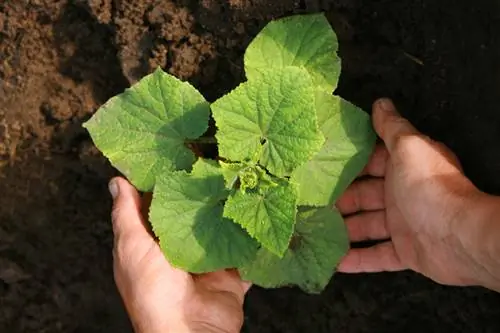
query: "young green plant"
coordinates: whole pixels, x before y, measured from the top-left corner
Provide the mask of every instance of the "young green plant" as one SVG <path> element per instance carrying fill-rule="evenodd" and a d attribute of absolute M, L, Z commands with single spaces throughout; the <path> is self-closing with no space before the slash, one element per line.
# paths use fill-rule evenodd
<path fill-rule="evenodd" d="M 350 247 L 343 220 L 332 205 L 366 164 L 375 142 L 375 136 L 367 113 L 333 93 L 337 85 L 341 68 L 336 35 L 323 14 L 291 16 L 268 23 L 247 48 L 244 58 L 246 81 L 213 103 L 208 103 L 194 87 L 158 69 L 121 94 L 112 98 L 84 124 L 96 145 L 117 169 L 125 175 L 139 190 L 153 192 L 149 218 L 164 255 L 172 265 L 193 273 L 203 273 L 229 268 L 237 268 L 243 278 L 266 288 L 295 285 L 310 293 L 321 293 L 332 276 L 339 261 Z M 188 148 L 207 142 L 217 145 L 218 156 L 214 159 L 203 158 Z M 216 122 L 216 137 L 206 137 L 210 114 Z"/>

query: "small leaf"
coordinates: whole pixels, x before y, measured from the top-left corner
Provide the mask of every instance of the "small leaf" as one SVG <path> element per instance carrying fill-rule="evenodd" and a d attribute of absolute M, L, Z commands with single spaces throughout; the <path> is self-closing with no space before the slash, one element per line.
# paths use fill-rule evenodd
<path fill-rule="evenodd" d="M 270 70 L 257 79 L 244 83 L 227 95 L 219 99 L 211 106 L 218 130 L 216 135 L 219 146 L 220 155 L 232 161 L 257 161 L 274 175 L 279 177 L 289 175 L 294 169 L 308 160 L 321 148 L 324 138 L 318 127 L 316 112 L 314 104 L 314 89 L 310 77 L 304 69 L 291 67 L 281 70 Z"/>
<path fill-rule="evenodd" d="M 319 293 L 325 288 L 332 276 L 336 267 L 349 248 L 349 243 L 344 223 L 340 214 L 328 208 L 302 208 L 297 215 L 296 229 L 289 248 L 282 259 L 262 247 L 253 261 L 239 269 L 241 275 L 244 280 L 250 281 L 264 288 L 273 288 L 292 285 L 296 285 L 306 292 L 311 293 Z"/>
<path fill-rule="evenodd" d="M 228 163 L 221 161 L 219 161 L 219 162 L 223 176 L 225 180 L 226 187 L 229 189 L 235 188 L 234 187 L 237 182 L 239 177 L 239 173 L 246 165 L 242 163 Z"/>
<path fill-rule="evenodd" d="M 244 227 L 250 235 L 260 242 L 264 246 L 277 255 L 281 257 L 288 247 L 289 242 L 294 229 L 297 201 L 297 195 L 295 185 L 285 181 L 280 181 L 280 183 L 273 186 L 267 185 L 255 191 L 251 192 L 238 191 L 233 195 L 229 197 L 225 205 L 224 212 L 224 216 L 232 219 L 237 223 Z"/>
<path fill-rule="evenodd" d="M 257 166 L 253 167 L 248 167 L 241 170 L 239 174 L 239 178 L 241 183 L 241 189 L 244 193 L 247 189 L 255 189 L 258 185 L 260 180 L 263 173 L 261 169 L 260 171 Z"/>
<path fill-rule="evenodd" d="M 123 173 L 138 189 L 145 191 L 150 191 L 155 183 L 155 178 L 163 171 L 189 169 L 194 161 L 194 155 L 185 145 L 185 139 L 195 139 L 202 135 L 208 127 L 209 105 L 198 91 L 187 82 L 183 82 L 159 69 L 152 74 L 145 77 L 139 82 L 123 93 L 114 97 L 101 107 L 89 121 L 84 124 L 90 133 L 95 144 L 119 171 Z"/>
<path fill-rule="evenodd" d="M 306 15 L 296 15 L 270 22 L 255 38 L 247 48 L 244 59 L 246 75 L 249 81 L 271 69 L 291 66 L 304 67 L 313 78 L 314 84 L 330 92 L 336 88 L 341 69 L 341 61 L 337 54 L 338 46 L 337 36 L 323 14 L 310 14 Z"/>
<path fill-rule="evenodd" d="M 155 187 L 150 213 L 150 218 L 154 232 L 160 240 L 160 246 L 169 262 L 174 266 L 193 273 L 211 272 L 221 269 L 239 267 L 252 259 L 256 252 L 258 245 L 240 226 L 222 216 L 224 201 L 229 193 L 224 184 L 224 180 L 217 162 L 200 160 L 194 164 L 192 174 L 181 171 L 166 174 L 159 179 Z"/>
<path fill-rule="evenodd" d="M 372 153 L 376 138 L 369 115 L 361 109 L 337 96 L 326 93 L 319 90 L 316 94 L 316 103 L 318 115 L 318 121 L 321 125 L 321 130 L 327 139 L 321 150 L 309 161 L 295 170 L 292 175 L 292 181 L 299 184 L 299 205 L 316 206 L 325 206 L 334 203 L 338 198 L 363 169 Z"/>
<path fill-rule="evenodd" d="M 240 188 L 244 192 L 248 189 L 252 190 L 258 187 L 262 188 L 270 186 L 276 186 L 278 179 L 274 180 L 272 176 L 268 175 L 260 166 L 250 163 L 232 163 L 220 162 L 221 169 L 228 189 Z M 237 182 L 239 186 L 236 186 Z"/>

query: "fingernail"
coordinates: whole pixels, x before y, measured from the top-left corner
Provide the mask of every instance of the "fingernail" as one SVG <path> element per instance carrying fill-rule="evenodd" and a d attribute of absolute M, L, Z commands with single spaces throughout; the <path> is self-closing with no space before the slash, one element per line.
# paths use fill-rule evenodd
<path fill-rule="evenodd" d="M 390 100 L 386 98 L 382 98 L 384 99 L 380 99 L 377 103 L 379 108 L 383 110 L 388 112 L 395 111 L 395 107 L 391 100 Z"/>
<path fill-rule="evenodd" d="M 109 182 L 108 187 L 109 191 L 113 199 L 116 199 L 119 193 L 119 187 L 117 181 L 114 179 L 113 179 Z"/>

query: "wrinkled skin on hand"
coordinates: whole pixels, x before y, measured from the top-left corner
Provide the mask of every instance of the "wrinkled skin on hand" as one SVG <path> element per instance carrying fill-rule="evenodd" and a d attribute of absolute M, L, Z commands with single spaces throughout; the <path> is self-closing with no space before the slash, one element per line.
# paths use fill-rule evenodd
<path fill-rule="evenodd" d="M 148 232 L 141 214 L 139 194 L 125 179 L 117 178 L 110 183 L 110 190 L 115 196 L 112 218 L 115 238 L 114 251 L 114 275 L 117 286 L 136 332 L 141 333 L 153 333 L 214 332 L 235 333 L 240 331 L 243 321 L 243 307 L 244 296 L 250 285 L 242 281 L 237 272 L 228 270 L 207 274 L 193 275 L 174 268 L 168 263 L 155 240 Z"/>

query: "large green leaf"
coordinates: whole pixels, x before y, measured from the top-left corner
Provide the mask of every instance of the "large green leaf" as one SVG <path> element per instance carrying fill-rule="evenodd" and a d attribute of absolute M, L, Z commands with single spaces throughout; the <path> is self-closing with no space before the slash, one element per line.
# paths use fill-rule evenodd
<path fill-rule="evenodd" d="M 295 285 L 309 293 L 320 293 L 328 283 L 341 259 L 346 253 L 349 247 L 349 243 L 344 223 L 340 214 L 328 208 L 301 208 L 297 216 L 296 229 L 289 248 L 282 259 L 264 248 L 259 249 L 254 260 L 239 269 L 243 279 L 250 281 L 260 286 L 267 288 Z"/>
<path fill-rule="evenodd" d="M 321 130 L 327 139 L 321 150 L 310 160 L 295 170 L 292 175 L 292 181 L 299 184 L 299 205 L 318 206 L 325 206 L 334 202 L 339 197 L 362 170 L 366 164 L 372 152 L 376 140 L 376 136 L 372 128 L 370 117 L 367 113 L 341 98 L 319 90 L 316 94 L 316 103 L 318 119 Z"/>
<path fill-rule="evenodd" d="M 237 223 L 243 226 L 249 234 L 261 243 L 265 247 L 278 256 L 282 256 L 287 248 L 294 229 L 297 203 L 297 195 L 295 185 L 286 181 L 281 181 L 274 185 L 267 184 L 252 191 L 238 191 L 233 195 L 229 197 L 225 205 L 224 212 L 224 216 L 232 219 Z"/>
<path fill-rule="evenodd" d="M 277 176 L 289 175 L 294 169 L 308 160 L 321 148 L 324 138 L 318 127 L 316 112 L 314 102 L 314 87 L 310 77 L 305 70 L 297 67 L 287 67 L 286 69 L 270 70 L 257 79 L 243 83 L 229 94 L 221 98 L 211 105 L 218 130 L 216 135 L 219 146 L 219 152 L 221 156 L 233 161 L 258 161 L 272 173 Z"/>
<path fill-rule="evenodd" d="M 304 67 L 312 77 L 315 85 L 331 92 L 336 88 L 341 68 L 341 61 L 337 54 L 338 45 L 337 36 L 323 14 L 309 14 L 307 15 L 296 15 L 270 22 L 255 38 L 247 48 L 244 59 L 247 78 L 251 80 L 272 68 L 282 68 L 288 66 Z"/>
<path fill-rule="evenodd" d="M 111 162 L 121 172 L 137 187 L 141 190 L 147 191 L 151 190 L 155 182 L 155 178 L 163 171 L 189 169 L 194 161 L 194 155 L 185 145 L 185 139 L 195 139 L 202 135 L 208 127 L 209 105 L 198 91 L 187 82 L 183 82 L 159 69 L 152 74 L 146 77 L 123 93 L 111 99 L 97 111 L 95 115 L 84 125 L 89 131 L 96 146 Z"/>
<path fill-rule="evenodd" d="M 247 263 L 255 255 L 258 245 L 240 226 L 222 216 L 224 203 L 228 195 L 220 169 L 216 162 L 203 160 L 199 160 L 194 166 L 191 174 L 181 171 L 165 174 L 159 178 L 156 184 L 150 211 L 150 218 L 154 233 L 159 237 L 161 249 L 171 264 L 184 270 L 194 273 L 210 272 L 226 268 L 235 268 Z"/>

